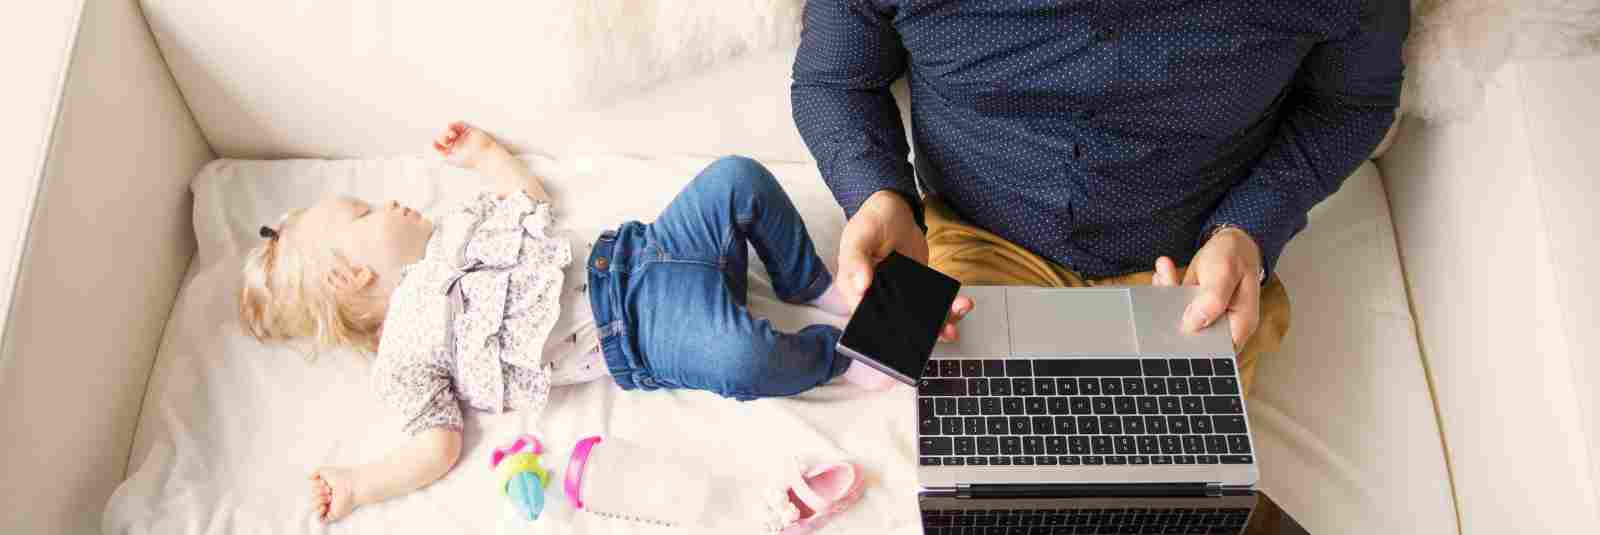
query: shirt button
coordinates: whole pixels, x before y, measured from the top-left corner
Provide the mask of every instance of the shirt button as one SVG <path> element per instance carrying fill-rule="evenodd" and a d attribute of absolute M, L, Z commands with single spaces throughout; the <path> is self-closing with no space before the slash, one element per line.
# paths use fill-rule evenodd
<path fill-rule="evenodd" d="M 1072 150 L 1073 158 L 1079 160 L 1083 159 L 1083 150 L 1082 145 L 1078 143 L 1074 143 Z"/>
<path fill-rule="evenodd" d="M 608 259 L 604 257 L 600 257 L 595 260 L 594 263 L 595 268 L 601 270 L 606 270 L 609 265 Z"/>

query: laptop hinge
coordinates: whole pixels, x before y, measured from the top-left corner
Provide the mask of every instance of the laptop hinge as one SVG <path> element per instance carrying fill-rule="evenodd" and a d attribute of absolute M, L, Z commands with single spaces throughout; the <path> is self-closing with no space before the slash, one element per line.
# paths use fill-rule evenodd
<path fill-rule="evenodd" d="M 1222 495 L 1222 485 L 1211 483 L 1175 483 L 1165 484 L 999 484 L 958 485 L 956 492 L 957 498 L 988 499 L 1019 498 L 1149 497 L 1201 497 Z"/>

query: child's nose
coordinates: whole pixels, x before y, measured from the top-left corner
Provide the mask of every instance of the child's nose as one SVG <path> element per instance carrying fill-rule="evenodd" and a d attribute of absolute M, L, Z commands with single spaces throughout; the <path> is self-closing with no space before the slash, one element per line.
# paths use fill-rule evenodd
<path fill-rule="evenodd" d="M 387 201 L 386 207 L 391 210 L 396 209 L 400 206 L 399 203 L 393 200 Z"/>

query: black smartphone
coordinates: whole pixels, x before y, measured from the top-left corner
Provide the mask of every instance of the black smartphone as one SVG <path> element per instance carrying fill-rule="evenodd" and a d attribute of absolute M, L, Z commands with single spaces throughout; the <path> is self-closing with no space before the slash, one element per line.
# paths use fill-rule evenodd
<path fill-rule="evenodd" d="M 851 317 L 837 346 L 840 353 L 862 364 L 868 365 L 914 387 L 921 378 L 924 367 L 930 357 L 947 314 L 960 289 L 958 281 L 900 254 L 892 253 L 875 267 L 874 274 L 862 301 Z"/>

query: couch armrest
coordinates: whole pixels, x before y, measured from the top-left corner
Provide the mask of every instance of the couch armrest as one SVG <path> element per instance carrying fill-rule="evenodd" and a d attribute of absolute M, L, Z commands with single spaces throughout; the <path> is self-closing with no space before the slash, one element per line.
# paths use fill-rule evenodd
<path fill-rule="evenodd" d="M 0 279 L 11 297 L 0 335 L 0 425 L 6 440 L 0 455 L 0 533 L 96 533 L 106 499 L 123 478 L 145 387 L 169 312 L 194 249 L 187 181 L 212 156 L 158 53 L 139 8 L 133 0 L 86 1 L 78 15 L 75 41 L 69 55 L 41 172 L 20 175 L 29 194 L 18 200 L 24 233 L 15 256 L 7 246 L 5 261 L 16 259 L 14 276 Z"/>
<path fill-rule="evenodd" d="M 1491 81 L 1482 110 L 1462 120 L 1435 125 L 1409 118 L 1394 148 L 1381 161 L 1409 291 L 1450 465 L 1462 530 L 1467 533 L 1558 532 L 1600 532 L 1600 499 L 1595 490 L 1600 477 L 1600 413 L 1596 412 L 1600 394 L 1593 348 L 1600 344 L 1600 282 L 1593 273 L 1600 260 L 1600 212 L 1594 209 L 1600 198 L 1594 174 L 1600 163 L 1600 103 L 1592 89 L 1600 84 L 1600 57 L 1509 64 Z"/>

